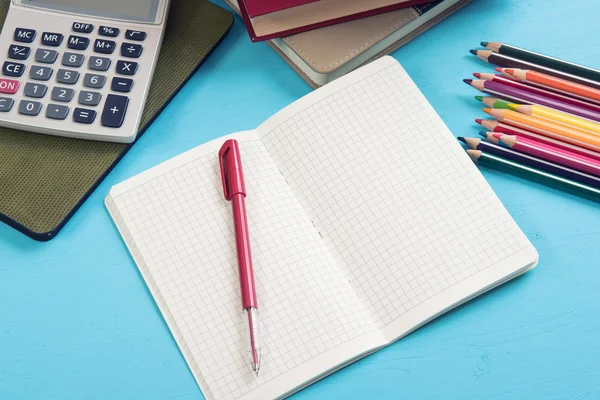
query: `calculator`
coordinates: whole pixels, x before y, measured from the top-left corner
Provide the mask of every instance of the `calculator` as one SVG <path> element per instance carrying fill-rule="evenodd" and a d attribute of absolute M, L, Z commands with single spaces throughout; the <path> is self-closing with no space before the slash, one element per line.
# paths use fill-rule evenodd
<path fill-rule="evenodd" d="M 2 70 L 0 78 L 0 126 L 47 134 L 83 139 L 128 143 L 135 140 L 144 106 L 157 60 L 166 22 L 169 0 L 12 0 L 0 37 L 0 50 Z"/>

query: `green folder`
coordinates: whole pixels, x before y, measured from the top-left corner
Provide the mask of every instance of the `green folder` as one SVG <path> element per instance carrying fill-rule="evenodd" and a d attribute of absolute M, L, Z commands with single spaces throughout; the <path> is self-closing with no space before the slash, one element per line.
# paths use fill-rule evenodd
<path fill-rule="evenodd" d="M 45 241 L 55 236 L 74 213 L 124 155 L 132 145 L 72 139 L 38 134 L 0 127 L 0 220 L 36 240 Z M 141 121 L 138 138 L 225 35 L 234 21 L 231 13 L 205 0 L 172 0 L 165 34 L 154 76 Z M 7 13 L 10 0 L 0 0 L 0 19 L 3 23 Z"/>

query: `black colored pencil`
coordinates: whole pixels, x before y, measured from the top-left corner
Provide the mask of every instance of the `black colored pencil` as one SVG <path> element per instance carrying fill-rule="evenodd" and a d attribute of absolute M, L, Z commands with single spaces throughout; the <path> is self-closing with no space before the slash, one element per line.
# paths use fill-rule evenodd
<path fill-rule="evenodd" d="M 490 50 L 470 50 L 470 52 L 485 61 L 491 64 L 497 65 L 504 68 L 515 68 L 528 70 L 532 70 L 543 73 L 573 82 L 595 88 L 600 90 L 600 82 L 595 81 L 570 74 L 533 63 L 501 54 L 495 53 Z"/>
<path fill-rule="evenodd" d="M 531 51 L 514 46 L 499 42 L 481 42 L 481 45 L 497 53 L 532 63 L 586 79 L 600 82 L 600 71 L 596 69 L 591 68 L 577 64 Z"/>
<path fill-rule="evenodd" d="M 499 145 L 484 141 L 478 138 L 467 138 L 459 137 L 458 139 L 473 149 L 482 151 L 522 164 L 556 175 L 600 189 L 600 177 L 597 177 L 535 157 L 521 153 Z"/>
<path fill-rule="evenodd" d="M 599 202 L 600 200 L 600 189 L 576 182 L 557 175 L 553 174 L 534 168 L 479 150 L 466 150 L 471 159 L 478 164 L 494 168 L 499 170 L 516 174 L 521 177 L 559 189 Z"/>

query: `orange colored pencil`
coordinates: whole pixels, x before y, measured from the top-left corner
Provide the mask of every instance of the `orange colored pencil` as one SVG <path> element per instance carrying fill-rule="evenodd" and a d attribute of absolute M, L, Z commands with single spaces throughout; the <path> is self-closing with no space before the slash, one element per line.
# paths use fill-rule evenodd
<path fill-rule="evenodd" d="M 578 143 L 592 149 L 596 150 L 600 144 L 600 136 L 570 127 L 556 124 L 540 118 L 518 113 L 510 110 L 484 108 L 483 111 L 500 121 L 508 124 L 514 126 L 535 132 L 540 134 L 571 143 Z"/>
<path fill-rule="evenodd" d="M 527 70 L 507 68 L 497 69 L 504 74 L 521 82 L 528 83 L 533 85 L 551 89 L 563 93 L 576 97 L 593 101 L 600 104 L 600 90 L 598 89 L 569 81 L 531 70 Z"/>

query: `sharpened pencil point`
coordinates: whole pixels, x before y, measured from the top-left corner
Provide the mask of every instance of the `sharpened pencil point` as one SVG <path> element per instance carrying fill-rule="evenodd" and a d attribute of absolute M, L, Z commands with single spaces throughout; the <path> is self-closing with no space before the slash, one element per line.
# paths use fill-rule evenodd
<path fill-rule="evenodd" d="M 473 76 L 479 79 L 481 78 L 481 73 L 475 72 L 477 73 L 473 73 Z"/>
<path fill-rule="evenodd" d="M 496 71 L 502 73 L 502 68 L 501 67 L 497 67 L 493 69 Z"/>
<path fill-rule="evenodd" d="M 492 110 L 492 108 L 483 108 L 483 111 L 487 113 L 490 113 Z"/>
<path fill-rule="evenodd" d="M 477 55 L 477 50 L 472 49 L 468 51 L 470 52 L 470 53 L 474 55 Z"/>
<path fill-rule="evenodd" d="M 479 101 L 483 101 L 483 96 L 475 96 L 475 99 Z"/>
<path fill-rule="evenodd" d="M 483 137 L 486 138 L 487 138 L 487 132 L 485 131 L 479 131 L 478 134 Z"/>
<path fill-rule="evenodd" d="M 515 72 L 515 70 L 510 68 L 506 68 L 508 69 L 505 69 L 505 72 L 511 75 L 513 75 Z"/>
<path fill-rule="evenodd" d="M 466 143 L 466 141 L 464 137 L 457 137 L 457 139 L 463 143 Z"/>
<path fill-rule="evenodd" d="M 485 41 L 483 41 L 480 43 L 482 45 L 480 46 L 487 47 L 489 42 Z"/>
<path fill-rule="evenodd" d="M 481 119 L 475 119 L 475 122 L 479 124 L 481 124 L 483 120 Z"/>
<path fill-rule="evenodd" d="M 471 84 L 473 80 L 471 79 L 463 79 L 463 83 L 464 82 L 469 85 L 471 85 Z"/>

